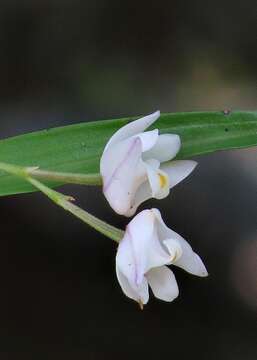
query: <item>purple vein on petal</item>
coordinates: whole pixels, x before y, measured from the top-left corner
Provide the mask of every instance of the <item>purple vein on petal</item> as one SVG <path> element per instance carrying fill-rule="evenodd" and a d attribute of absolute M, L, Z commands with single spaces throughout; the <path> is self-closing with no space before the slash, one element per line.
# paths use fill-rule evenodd
<path fill-rule="evenodd" d="M 117 174 L 121 169 L 122 167 L 126 162 L 132 152 L 138 143 L 140 143 L 140 139 L 139 138 L 135 138 L 132 143 L 123 159 L 118 165 L 109 179 L 105 184 L 103 188 L 103 191 L 106 192 L 111 184 L 113 180 Z"/>

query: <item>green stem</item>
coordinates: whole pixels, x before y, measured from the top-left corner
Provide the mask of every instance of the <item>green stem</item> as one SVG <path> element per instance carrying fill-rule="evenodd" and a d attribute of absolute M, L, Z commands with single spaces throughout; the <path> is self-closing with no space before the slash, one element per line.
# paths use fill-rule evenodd
<path fill-rule="evenodd" d="M 0 169 L 4 171 L 13 175 L 20 176 L 18 177 L 26 178 L 28 175 L 28 170 L 26 169 L 34 169 L 32 168 L 27 168 L 16 165 L 9 164 L 1 162 L 0 163 Z"/>
<path fill-rule="evenodd" d="M 77 184 L 86 185 L 102 185 L 102 180 L 100 174 L 89 174 L 73 173 L 59 172 L 37 169 L 39 168 L 28 168 L 27 172 L 32 176 L 40 180 L 46 180 L 59 181 L 63 183 Z"/>
<path fill-rule="evenodd" d="M 117 242 L 119 242 L 123 236 L 124 232 L 118 228 L 114 227 L 92 215 L 86 211 L 75 205 L 69 201 L 74 200 L 72 197 L 66 196 L 48 187 L 37 180 L 27 176 L 27 181 L 28 181 L 42 192 L 58 205 L 74 215 L 98 231 Z"/>
<path fill-rule="evenodd" d="M 125 233 L 121 230 L 103 221 L 92 215 L 86 211 L 75 205 L 69 201 L 75 200 L 73 198 L 60 193 L 48 187 L 39 181 L 30 176 L 29 173 L 33 173 L 36 168 L 25 168 L 18 166 L 0 162 L 0 169 L 12 174 L 20 177 L 29 182 L 43 193 L 58 205 L 92 227 L 96 230 L 110 238 L 118 243 L 122 238 Z"/>

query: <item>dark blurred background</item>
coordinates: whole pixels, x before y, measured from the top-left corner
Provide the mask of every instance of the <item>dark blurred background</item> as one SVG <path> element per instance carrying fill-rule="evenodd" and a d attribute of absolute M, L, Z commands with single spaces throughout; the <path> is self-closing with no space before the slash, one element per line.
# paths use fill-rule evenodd
<path fill-rule="evenodd" d="M 210 274 L 209 278 L 203 279 L 193 277 L 179 269 L 175 269 L 181 295 L 170 305 L 152 298 L 143 312 L 121 293 L 115 274 L 115 245 L 54 205 L 40 194 L 30 194 L 0 198 L 1 231 L 0 254 L 2 291 L 0 332 L 1 338 L 1 359 L 155 359 L 159 357 L 204 360 L 253 360 L 257 358 L 257 233 L 256 228 L 257 206 L 257 158 L 256 149 L 213 154 L 198 158 L 199 166 L 189 180 L 177 186 L 170 197 L 161 202 L 152 201 L 144 206 L 158 206 L 168 224 L 187 239 L 204 260 Z M 46 0 L 2 0 L 0 14 L 0 131 L 2 138 L 34 130 L 85 121 L 148 113 L 159 108 L 163 112 L 257 108 L 257 52 L 256 39 L 257 31 L 256 0 L 234 1 L 140 1 L 96 0 L 92 1 Z M 114 215 L 98 188 L 65 186 L 62 191 L 74 195 L 84 208 L 118 226 L 124 226 L 127 220 Z"/>

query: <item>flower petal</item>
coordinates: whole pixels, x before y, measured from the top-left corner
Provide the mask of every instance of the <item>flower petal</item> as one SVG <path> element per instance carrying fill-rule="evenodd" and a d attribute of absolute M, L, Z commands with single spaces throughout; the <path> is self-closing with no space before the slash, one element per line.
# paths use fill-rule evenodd
<path fill-rule="evenodd" d="M 120 269 L 119 270 L 127 279 L 131 287 L 131 288 L 135 288 L 137 283 L 139 283 L 138 278 L 138 273 L 140 270 L 139 265 L 140 267 L 140 264 L 136 262 L 136 260 L 132 242 L 131 235 L 126 231 L 123 238 L 120 242 L 118 248 L 116 256 L 116 269 Z M 143 275 L 141 270 L 140 278 L 142 279 Z"/>
<path fill-rule="evenodd" d="M 182 256 L 177 260 L 173 262 L 173 264 L 196 276 L 204 277 L 208 276 L 208 273 L 205 266 L 202 261 L 200 257 L 194 252 L 189 244 L 182 238 L 181 237 L 180 242 L 182 249 Z"/>
<path fill-rule="evenodd" d="M 161 242 L 170 238 L 171 238 L 171 231 L 173 234 L 173 231 L 169 228 L 167 226 L 164 222 L 161 215 L 160 211 L 156 208 L 152 208 L 151 211 L 153 212 L 156 219 L 157 225 L 158 236 Z"/>
<path fill-rule="evenodd" d="M 141 305 L 141 304 L 145 304 L 148 302 L 149 298 L 149 291 L 148 284 L 146 278 L 143 279 L 143 281 L 137 289 L 133 289 L 125 275 L 116 267 L 116 272 L 118 280 L 119 283 L 122 289 L 122 290 L 126 296 L 136 301 Z"/>
<path fill-rule="evenodd" d="M 116 267 L 116 272 L 118 281 L 122 289 L 122 290 L 126 296 L 136 301 L 140 300 L 138 295 L 130 285 L 129 281 L 128 280 L 125 275 L 121 272 L 117 266 Z"/>
<path fill-rule="evenodd" d="M 160 111 L 156 111 L 156 112 L 144 117 L 129 123 L 121 128 L 116 132 L 114 134 L 110 139 L 106 145 L 104 151 L 106 151 L 110 146 L 115 144 L 121 141 L 137 134 L 141 133 L 146 129 L 158 119 L 160 115 Z"/>
<path fill-rule="evenodd" d="M 146 276 L 149 284 L 156 298 L 169 302 L 173 301 L 177 296 L 178 296 L 179 292 L 177 284 L 175 277 L 173 273 L 169 268 L 165 266 L 160 266 L 162 267 L 155 268 L 149 271 Z"/>
<path fill-rule="evenodd" d="M 100 163 L 100 170 L 103 180 L 103 192 L 111 206 L 117 213 L 125 215 L 130 208 L 132 200 L 137 189 L 144 180 L 144 175 L 145 171 L 142 165 L 141 156 L 142 151 L 140 138 L 131 138 L 115 145 L 103 153 Z"/>
<path fill-rule="evenodd" d="M 154 129 L 156 130 L 149 131 L 135 135 L 135 137 L 136 137 L 140 138 L 142 147 L 142 152 L 148 151 L 150 149 L 155 146 L 156 142 L 158 141 L 159 133 L 158 129 Z"/>
<path fill-rule="evenodd" d="M 194 275 L 202 277 L 204 277 L 208 276 L 208 273 L 201 259 L 192 249 L 188 242 L 175 232 L 173 230 L 169 229 L 170 233 L 170 237 L 173 241 L 177 241 L 181 247 L 182 251 L 182 253 L 180 250 L 180 256 L 177 256 L 172 262 L 174 266 L 175 265 Z M 167 246 L 168 251 L 169 249 L 169 241 L 167 240 L 168 241 L 164 241 L 164 245 Z M 173 255 L 174 251 L 172 251 L 172 246 L 171 248 L 172 253 Z M 179 251 L 178 254 L 179 255 Z"/>
<path fill-rule="evenodd" d="M 208 276 L 207 271 L 202 261 L 198 255 L 194 252 L 188 242 L 184 239 L 178 234 L 166 226 L 164 222 L 158 209 L 152 209 L 152 211 L 155 215 L 158 221 L 158 227 L 157 225 L 158 232 L 158 236 L 160 240 L 167 249 L 167 250 L 173 258 L 175 253 L 177 254 L 176 259 L 171 262 L 175 265 L 182 268 L 186 271 L 194 275 L 203 277 Z M 176 241 L 181 248 L 175 246 Z"/>
<path fill-rule="evenodd" d="M 130 223 L 127 227 L 123 238 L 120 242 L 118 248 L 116 258 L 116 266 L 123 274 L 127 279 L 131 287 L 135 290 L 139 287 L 143 280 L 146 270 L 146 265 L 147 261 L 145 248 L 148 238 L 152 236 L 153 230 L 153 222 L 149 221 L 145 224 L 141 224 L 140 221 L 135 221 L 134 224 L 137 228 L 133 229 L 133 223 L 131 229 L 129 229 Z M 132 221 L 135 219 L 137 220 L 137 215 Z"/>
<path fill-rule="evenodd" d="M 137 290 L 138 298 L 138 302 L 140 305 L 141 307 L 141 304 L 145 304 L 144 305 L 148 302 L 149 298 L 149 288 L 148 283 L 146 278 L 144 277 L 141 282 L 140 286 L 138 286 Z"/>
<path fill-rule="evenodd" d="M 160 266 L 168 263 L 170 259 L 168 255 L 164 250 L 158 238 L 155 216 L 151 210 L 144 210 L 134 217 L 127 227 L 126 232 L 130 237 L 131 243 L 133 250 L 134 257 L 134 261 L 137 265 L 137 278 L 140 282 L 142 277 L 150 268 Z"/>
<path fill-rule="evenodd" d="M 163 164 L 161 164 L 161 170 L 168 174 L 169 178 L 170 188 L 172 188 L 184 179 L 193 171 L 197 164 L 197 162 L 189 160 L 177 160 L 179 161 L 174 161 Z"/>
<path fill-rule="evenodd" d="M 145 181 L 145 182 L 141 184 L 135 194 L 130 208 L 126 214 L 128 216 L 133 216 L 135 213 L 138 207 L 144 202 L 152 198 L 152 190 L 150 186 L 149 181 Z"/>
<path fill-rule="evenodd" d="M 172 159 L 176 156 L 180 149 L 181 145 L 180 137 L 178 135 L 174 134 L 163 134 L 158 137 L 158 140 L 152 149 L 149 150 L 143 154 L 143 158 L 144 160 L 153 158 L 159 160 L 160 162 L 164 162 L 168 161 Z"/>

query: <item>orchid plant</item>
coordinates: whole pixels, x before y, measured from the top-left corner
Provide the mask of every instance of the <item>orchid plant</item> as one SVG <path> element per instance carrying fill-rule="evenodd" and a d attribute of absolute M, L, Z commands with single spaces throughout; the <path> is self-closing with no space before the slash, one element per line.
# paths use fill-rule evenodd
<path fill-rule="evenodd" d="M 178 234 L 166 226 L 158 209 L 146 209 L 136 214 L 139 205 L 151 198 L 162 199 L 168 196 L 171 189 L 190 174 L 196 166 L 196 162 L 185 158 L 214 151 L 253 146 L 257 145 L 257 112 L 230 112 L 161 114 L 157 112 L 138 119 L 130 118 L 79 124 L 24 135 L 0 141 L 0 196 L 39 190 L 57 204 L 95 229 L 118 243 L 116 259 L 116 272 L 119 283 L 124 294 L 139 303 L 141 308 L 149 301 L 149 285 L 156 298 L 170 302 L 178 296 L 179 290 L 174 274 L 168 266 L 177 266 L 194 275 L 204 277 L 208 275 L 205 265 L 186 240 Z M 124 231 L 101 220 L 74 204 L 74 199 L 52 189 L 57 186 L 66 183 L 93 185 L 101 185 L 106 199 L 116 213 L 132 218 Z"/>

